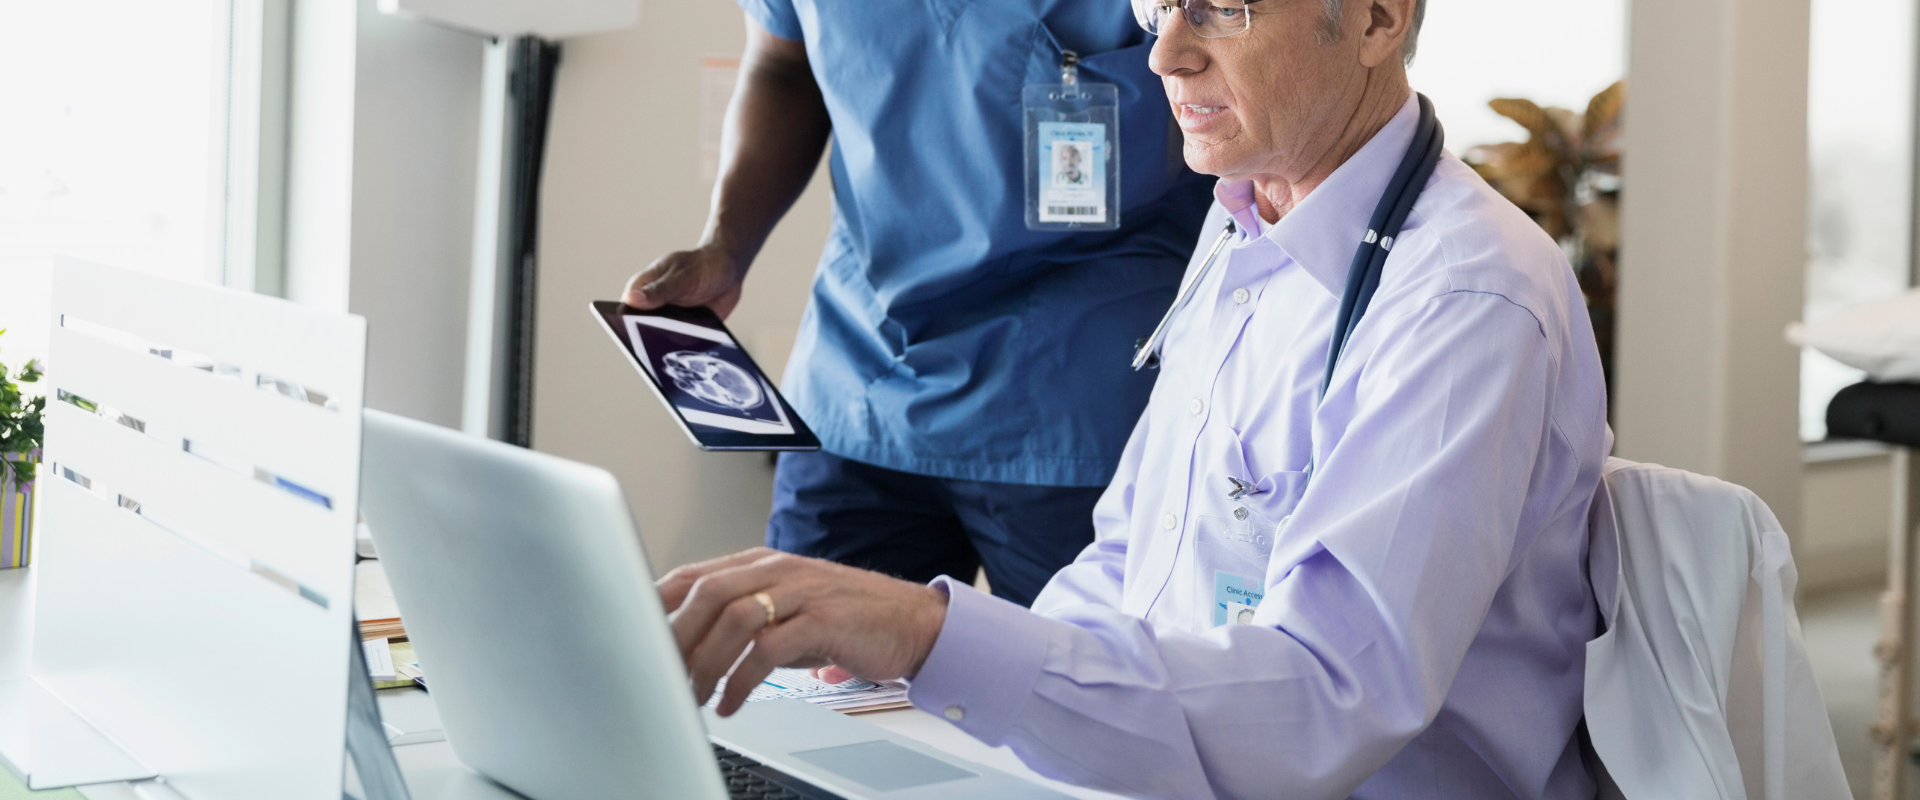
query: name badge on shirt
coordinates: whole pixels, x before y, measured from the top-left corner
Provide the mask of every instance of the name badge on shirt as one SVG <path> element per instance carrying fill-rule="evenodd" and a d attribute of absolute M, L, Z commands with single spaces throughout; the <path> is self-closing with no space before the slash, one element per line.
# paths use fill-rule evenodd
<path fill-rule="evenodd" d="M 1078 56 L 1069 50 L 1063 54 L 1061 83 L 1027 85 L 1023 90 L 1026 215 L 1026 226 L 1033 230 L 1109 230 L 1119 228 L 1118 133 L 1118 92 L 1115 84 L 1079 82 L 1077 70 Z"/>
<path fill-rule="evenodd" d="M 1264 595 L 1265 588 L 1263 579 L 1243 576 L 1217 570 L 1214 573 L 1214 598 L 1213 625 L 1218 626 L 1228 624 L 1250 624 L 1253 620 L 1255 609 Z"/>

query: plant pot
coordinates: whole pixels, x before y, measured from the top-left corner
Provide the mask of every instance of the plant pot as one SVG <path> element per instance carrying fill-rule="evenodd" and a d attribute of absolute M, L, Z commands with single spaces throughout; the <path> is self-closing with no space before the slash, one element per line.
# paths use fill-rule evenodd
<path fill-rule="evenodd" d="M 32 544 L 35 481 L 15 483 L 11 469 L 0 469 L 0 570 L 29 566 Z M 39 451 L 28 454 L 6 453 L 0 457 L 9 462 L 39 463 Z"/>

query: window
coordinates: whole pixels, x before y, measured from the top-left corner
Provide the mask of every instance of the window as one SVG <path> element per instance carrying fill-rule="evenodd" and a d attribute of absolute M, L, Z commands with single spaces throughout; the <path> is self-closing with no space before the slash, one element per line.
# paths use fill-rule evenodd
<path fill-rule="evenodd" d="M 1431 97 L 1446 131 L 1449 150 L 1467 160 L 1502 193 L 1536 219 L 1559 242 L 1578 278 L 1607 380 L 1613 377 L 1618 178 L 1615 170 L 1621 157 L 1620 114 L 1631 114 L 1632 91 L 1619 88 L 1625 66 L 1626 0 L 1475 0 L 1464 5 L 1442 5 L 1427 19 L 1410 77 L 1414 86 Z M 1502 108 L 1534 127 L 1534 132 L 1492 110 L 1489 101 L 1510 99 Z M 1607 95 L 1598 106 L 1600 126 L 1589 132 L 1588 106 L 1604 91 Z"/>
<path fill-rule="evenodd" d="M 1486 107 L 1489 100 L 1505 97 L 1525 98 L 1544 106 L 1559 106 L 1582 112 L 1592 96 L 1625 76 L 1626 0 L 1469 0 L 1464 2 L 1430 3 L 1410 76 L 1413 87 L 1429 96 L 1445 129 L 1448 149 L 1457 155 L 1476 145 L 1526 140 L 1525 130 Z"/>
<path fill-rule="evenodd" d="M 1816 321 L 1861 303 L 1900 293 L 1910 284 L 1914 134 L 1916 8 L 1905 0 L 1812 0 L 1808 113 L 1809 155 L 1808 262 L 1803 320 Z M 1809 349 L 1802 353 L 1800 435 L 1805 442 L 1825 439 L 1824 409 L 1836 391 L 1862 379 L 1863 374 Z"/>
<path fill-rule="evenodd" d="M 229 129 L 257 138 L 256 126 L 232 127 L 234 109 L 258 114 L 262 7 L 275 0 L 88 0 L 84 2 L 16 3 L 0 6 L 0 30 L 19 31 L 0 52 L 0 99 L 8 113 L 0 134 L 0 328 L 14 329 L 2 345 L 13 360 L 43 352 L 49 268 L 54 255 L 68 254 L 184 279 L 253 287 L 250 273 L 239 280 L 230 265 L 251 271 L 254 258 L 230 259 L 233 229 L 227 219 L 253 220 L 256 193 L 234 193 L 229 176 L 254 180 L 259 148 L 234 149 Z M 243 176 L 228 168 L 241 163 Z"/>
<path fill-rule="evenodd" d="M 224 152 L 227 1 L 191 0 L 165 3 L 117 1 L 20 4 L 7 14 L 27 16 L 23 24 L 6 29 L 45 33 L 19 36 L 0 52 L 0 75 L 11 110 L 20 114 L 0 129 L 0 152 L 11 154 L 0 170 L 0 241 L 8 260 L 44 261 L 57 253 L 69 253 L 191 280 L 217 280 L 224 227 Z"/>

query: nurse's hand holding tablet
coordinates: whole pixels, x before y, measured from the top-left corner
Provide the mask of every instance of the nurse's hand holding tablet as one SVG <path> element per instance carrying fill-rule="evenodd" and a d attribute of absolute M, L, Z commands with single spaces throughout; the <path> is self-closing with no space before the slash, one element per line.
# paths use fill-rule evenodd
<path fill-rule="evenodd" d="M 723 158 L 708 226 L 696 247 L 661 256 L 629 280 L 623 299 L 628 306 L 651 311 L 668 305 L 711 308 L 720 319 L 726 319 L 738 303 L 746 274 L 769 234 L 804 189 L 814 173 L 832 128 L 803 43 L 773 35 L 751 23 L 728 125 L 731 142 Z"/>
<path fill-rule="evenodd" d="M 624 298 L 625 304 L 646 311 L 667 305 L 702 306 L 712 309 L 720 319 L 725 320 L 739 301 L 746 270 L 745 262 L 732 258 L 721 244 L 709 243 L 690 250 L 677 251 L 661 257 L 632 277 L 627 285 Z"/>

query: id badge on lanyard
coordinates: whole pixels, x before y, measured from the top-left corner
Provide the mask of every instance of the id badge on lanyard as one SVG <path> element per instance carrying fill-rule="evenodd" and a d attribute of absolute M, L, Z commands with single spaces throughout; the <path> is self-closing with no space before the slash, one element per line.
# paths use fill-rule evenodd
<path fill-rule="evenodd" d="M 1029 85 L 1023 88 L 1026 226 L 1033 230 L 1109 230 L 1119 228 L 1119 111 L 1117 86 L 1107 83 L 1083 83 L 1078 80 L 1077 53 L 1063 52 L 1061 83 Z"/>

